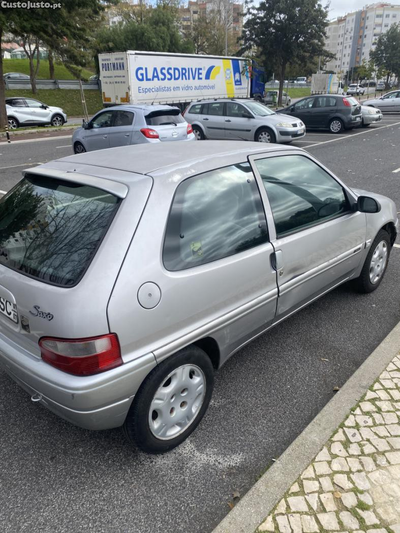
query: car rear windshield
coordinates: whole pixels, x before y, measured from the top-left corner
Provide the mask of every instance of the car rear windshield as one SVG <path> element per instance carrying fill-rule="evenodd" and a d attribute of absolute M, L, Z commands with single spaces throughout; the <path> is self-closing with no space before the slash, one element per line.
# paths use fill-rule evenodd
<path fill-rule="evenodd" d="M 174 125 L 185 122 L 184 118 L 181 115 L 179 110 L 162 110 L 160 111 L 156 111 L 149 114 L 145 117 L 147 125 L 151 126 Z"/>
<path fill-rule="evenodd" d="M 29 174 L 0 201 L 0 264 L 32 277 L 54 285 L 69 287 L 77 284 L 90 264 L 118 208 L 119 199 L 112 194 L 91 186 L 40 176 Z"/>

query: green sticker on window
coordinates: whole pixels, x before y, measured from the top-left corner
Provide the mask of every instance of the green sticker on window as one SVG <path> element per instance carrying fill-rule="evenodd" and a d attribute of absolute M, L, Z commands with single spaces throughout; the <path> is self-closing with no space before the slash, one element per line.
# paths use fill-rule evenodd
<path fill-rule="evenodd" d="M 193 242 L 192 241 L 191 246 L 192 255 L 196 257 L 200 257 L 203 255 L 202 246 L 201 242 Z"/>

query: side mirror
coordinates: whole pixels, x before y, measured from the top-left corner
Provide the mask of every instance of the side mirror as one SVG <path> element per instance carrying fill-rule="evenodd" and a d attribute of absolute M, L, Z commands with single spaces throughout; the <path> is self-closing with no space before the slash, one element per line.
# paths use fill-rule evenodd
<path fill-rule="evenodd" d="M 82 122 L 82 128 L 86 130 L 89 129 L 90 129 L 89 123 L 87 123 L 84 119 Z"/>
<path fill-rule="evenodd" d="M 381 208 L 380 204 L 374 199 L 370 197 L 364 196 L 359 196 L 357 200 L 357 211 L 364 213 L 376 213 L 380 212 Z"/>
<path fill-rule="evenodd" d="M 251 113 L 246 113 L 242 116 L 245 118 L 252 119 L 254 118 L 253 115 L 249 114 Z"/>
<path fill-rule="evenodd" d="M 291 112 L 293 112 L 295 109 L 294 105 L 291 105 L 288 110 Z"/>

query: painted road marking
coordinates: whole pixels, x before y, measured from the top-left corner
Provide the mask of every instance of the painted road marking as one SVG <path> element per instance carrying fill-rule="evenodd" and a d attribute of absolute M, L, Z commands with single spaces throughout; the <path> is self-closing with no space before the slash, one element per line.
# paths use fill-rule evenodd
<path fill-rule="evenodd" d="M 38 162 L 31 162 L 33 163 L 26 162 L 26 163 L 15 165 L 4 167 L 0 167 L 0 170 L 4 170 L 14 168 L 26 166 L 29 166 L 42 164 L 44 163 Z"/>
<path fill-rule="evenodd" d="M 72 146 L 70 145 L 64 145 L 62 146 L 57 146 L 56 149 L 68 148 L 72 148 Z"/>
<path fill-rule="evenodd" d="M 0 194 L 4 194 L 3 195 L 7 193 L 7 191 L 0 190 Z"/>
<path fill-rule="evenodd" d="M 400 125 L 400 122 L 396 122 L 398 123 L 391 124 L 377 128 L 368 131 L 364 131 L 346 136 L 347 137 L 342 137 L 335 139 L 331 139 L 326 141 L 322 141 L 309 146 L 310 147 L 314 147 L 322 145 L 339 141 L 343 139 L 344 138 L 349 139 L 356 136 L 363 135 L 367 135 L 372 133 L 376 133 L 377 130 L 383 129 L 391 127 L 398 125 Z"/>
<path fill-rule="evenodd" d="M 394 244 L 393 246 L 396 248 L 400 248 L 400 244 Z"/>
<path fill-rule="evenodd" d="M 396 173 L 400 172 L 400 166 L 399 168 L 391 172 Z"/>
<path fill-rule="evenodd" d="M 2 148 L 4 146 L 12 146 L 16 144 L 29 143 L 39 142 L 50 141 L 56 141 L 60 140 L 69 139 L 72 137 L 72 134 L 68 135 L 52 137 L 47 137 L 36 139 L 22 140 L 16 141 L 12 140 L 10 144 L 3 142 L 1 144 Z"/>

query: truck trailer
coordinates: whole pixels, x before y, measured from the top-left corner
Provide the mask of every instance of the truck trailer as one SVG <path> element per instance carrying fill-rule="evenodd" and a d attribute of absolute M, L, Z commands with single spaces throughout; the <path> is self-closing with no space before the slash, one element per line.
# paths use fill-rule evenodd
<path fill-rule="evenodd" d="M 99 66 L 102 96 L 104 106 L 120 104 L 183 104 L 201 99 L 212 98 L 262 98 L 264 90 L 263 71 L 246 58 L 152 52 L 126 51 L 128 52 L 99 54 Z"/>

